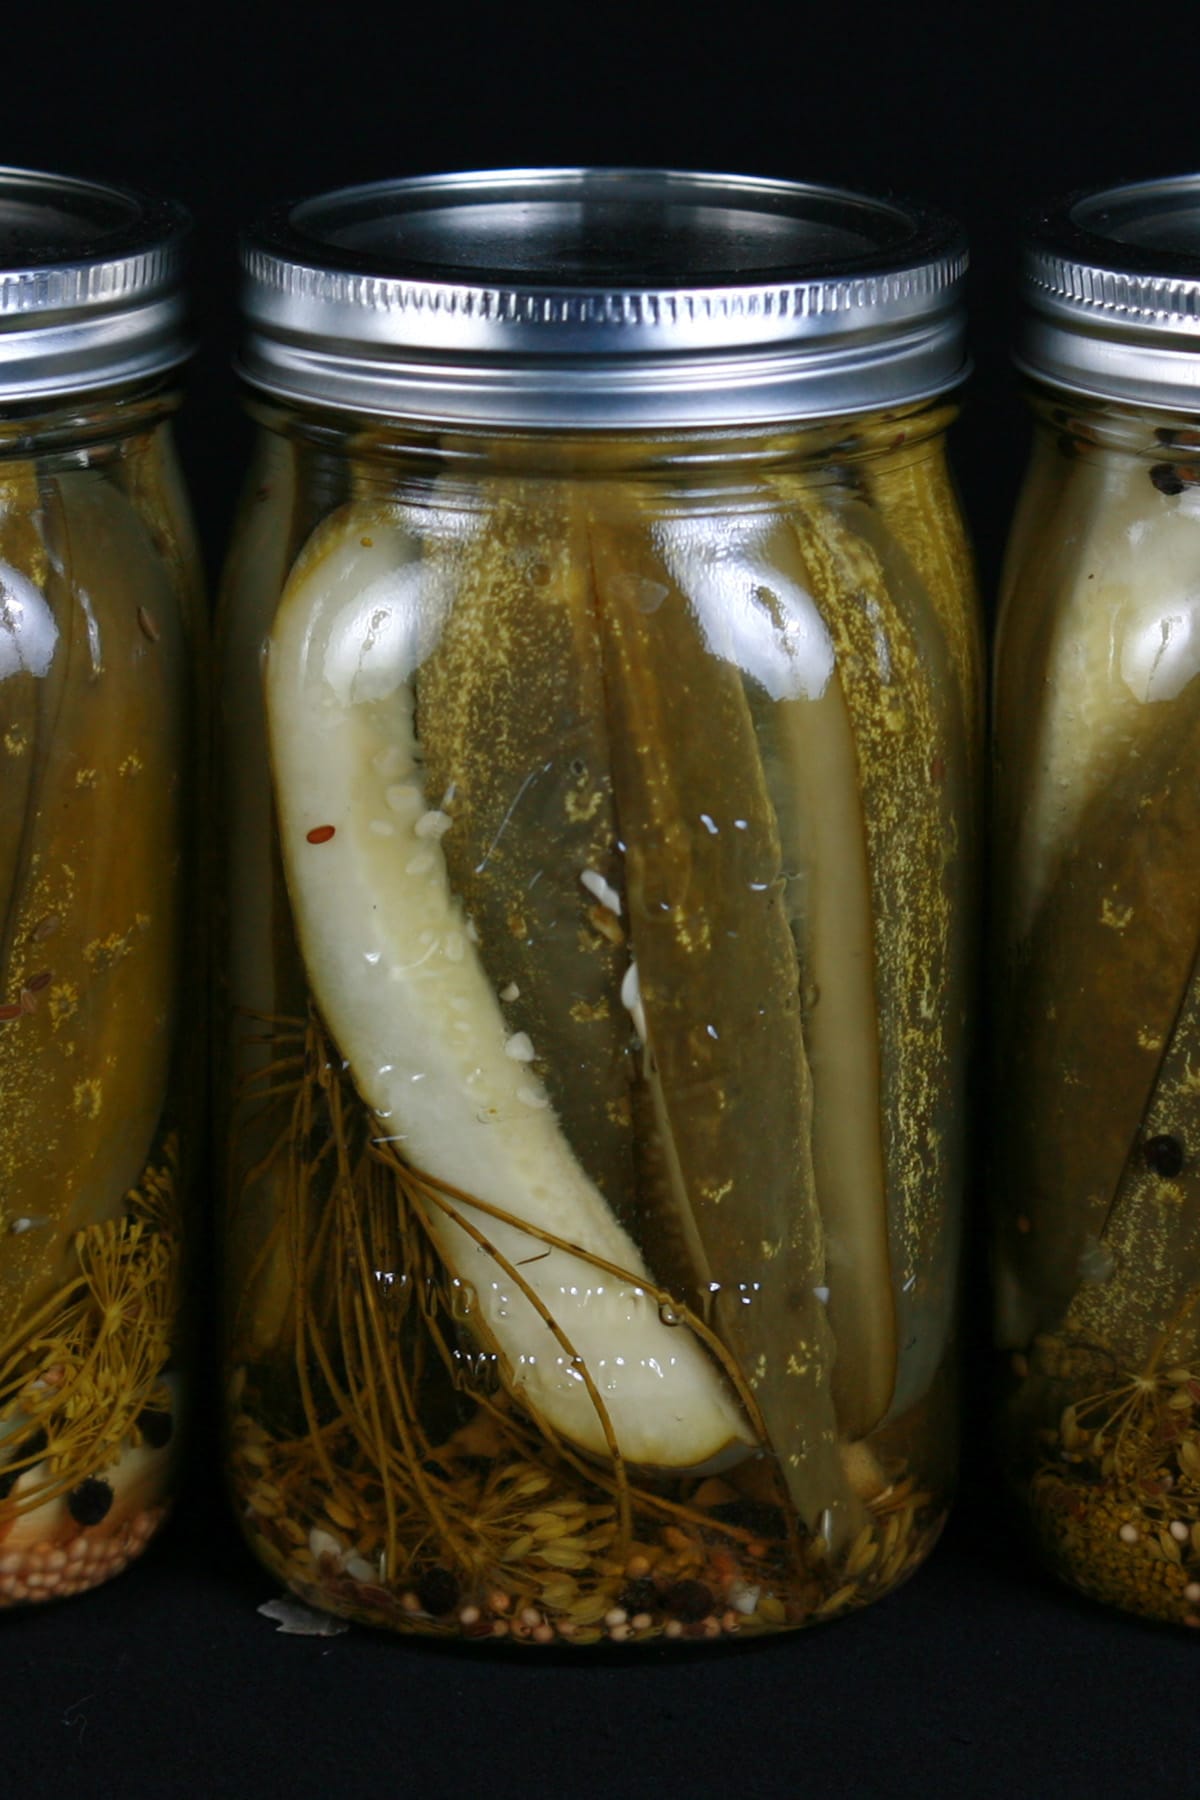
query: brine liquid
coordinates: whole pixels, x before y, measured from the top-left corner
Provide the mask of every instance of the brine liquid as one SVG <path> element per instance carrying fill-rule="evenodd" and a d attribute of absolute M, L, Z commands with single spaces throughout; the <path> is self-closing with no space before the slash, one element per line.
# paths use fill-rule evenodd
<path fill-rule="evenodd" d="M 235 639 L 256 607 L 266 644 L 265 722 L 244 667 L 233 670 L 233 709 L 269 752 L 273 861 L 234 892 L 234 959 L 258 1003 L 235 1012 L 238 1067 L 232 1155 L 230 1388 L 232 1480 L 249 1537 L 263 1559 L 308 1599 L 360 1618 L 432 1631 L 579 1641 L 757 1631 L 833 1615 L 887 1590 L 921 1561 L 941 1526 L 947 1468 L 945 1362 L 952 1318 L 964 951 L 967 703 L 926 590 L 880 516 L 858 496 L 761 483 L 721 509 L 608 482 L 489 477 L 470 495 L 355 499 L 297 535 L 297 470 L 274 450 L 256 490 L 279 515 L 234 568 Z"/>

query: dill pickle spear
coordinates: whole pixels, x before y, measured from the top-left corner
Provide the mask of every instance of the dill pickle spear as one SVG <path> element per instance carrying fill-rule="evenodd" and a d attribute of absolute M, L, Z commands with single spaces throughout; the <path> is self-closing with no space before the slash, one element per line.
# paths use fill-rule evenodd
<path fill-rule="evenodd" d="M 1174 720 L 1158 719 L 1159 734 L 1106 785 L 1084 812 L 1073 849 L 1063 860 L 1014 968 L 1003 1038 L 1008 1072 L 1006 1121 L 998 1135 L 1003 1191 L 1013 1201 L 1004 1218 L 998 1273 L 1002 1342 L 1022 1348 L 1034 1332 L 1053 1328 L 1085 1278 L 1136 1141 L 1189 976 L 1197 939 L 1197 897 L 1200 893 L 1200 704 L 1187 694 L 1173 703 Z"/>
<path fill-rule="evenodd" d="M 162 422 L 129 442 L 116 466 L 119 480 L 149 532 L 154 543 L 170 571 L 191 629 L 198 629 L 205 613 L 202 564 L 192 521 L 192 515 L 170 426 Z"/>
<path fill-rule="evenodd" d="M 9 1228 L 0 1269 L 0 1315 L 15 1318 L 56 1278 L 75 1230 L 118 1215 L 144 1167 L 163 1104 L 174 1022 L 180 832 L 178 781 L 183 647 L 171 586 L 137 517 L 118 490 L 94 472 L 78 470 L 43 481 L 47 572 L 37 607 L 45 659 L 35 664 L 36 720 L 28 741 L 29 775 L 22 800 L 31 823 L 7 882 L 2 984 L 6 1017 L 0 1028 L 0 1163 Z M 30 679 L 32 651 L 19 678 Z"/>
<path fill-rule="evenodd" d="M 302 967 L 294 939 L 277 845 L 261 672 L 272 621 L 290 567 L 306 534 L 301 517 L 299 455 L 291 439 L 266 431 L 260 435 L 240 503 L 238 523 L 221 581 L 217 654 L 223 678 L 218 689 L 219 741 L 237 750 L 220 769 L 224 927 L 222 934 L 232 1041 L 218 1047 L 233 1063 L 224 1091 L 234 1094 L 226 1223 L 229 1267 L 255 1272 L 244 1290 L 232 1299 L 237 1325 L 257 1355 L 286 1341 L 285 1327 L 294 1287 L 294 1268 L 278 1223 L 277 1175 L 260 1177 L 263 1186 L 248 1205 L 242 1190 L 246 1171 L 263 1165 L 283 1128 L 276 1107 L 257 1099 L 253 1081 L 280 1054 L 266 1020 L 304 1017 L 307 1001 Z"/>
<path fill-rule="evenodd" d="M 968 781 L 973 793 L 980 774 L 983 748 L 985 701 L 984 657 L 974 565 L 954 484 L 940 440 L 909 452 L 869 459 L 864 470 L 871 504 L 915 569 L 945 640 L 961 706 Z"/>
<path fill-rule="evenodd" d="M 499 479 L 486 483 L 444 631 L 417 679 L 417 719 L 428 794 L 447 808 L 442 846 L 452 888 L 464 905 L 511 1028 L 510 1048 L 539 1076 L 578 1159 L 622 1220 L 632 1223 L 634 1174 L 630 1097 L 632 1030 L 618 993 L 628 961 L 617 884 L 620 878 L 598 634 L 585 529 L 578 500 L 565 482 Z"/>
<path fill-rule="evenodd" d="M 759 509 L 726 521 L 718 544 L 709 529 L 685 518 L 660 521 L 655 531 L 673 575 L 693 607 L 708 644 L 742 668 L 768 795 L 779 830 L 785 913 L 795 942 L 802 979 L 802 1023 L 813 1088 L 812 1155 L 816 1192 L 824 1234 L 828 1316 L 836 1344 L 832 1383 L 839 1428 L 849 1439 L 863 1438 L 887 1411 L 896 1377 L 896 1328 L 890 1269 L 882 1141 L 879 1034 L 874 985 L 873 909 L 854 734 L 830 638 L 796 536 L 778 514 Z"/>
<path fill-rule="evenodd" d="M 1085 1330 L 1098 1336 L 1125 1370 L 1141 1370 L 1158 1347 L 1168 1350 L 1172 1332 L 1196 1306 L 1200 1245 L 1200 1055 L 1200 953 L 1194 958 L 1187 988 L 1163 1056 L 1138 1139 L 1131 1151 L 1100 1238 L 1112 1266 L 1106 1278 L 1082 1283 L 1067 1312 L 1067 1331 Z M 1191 1342 L 1195 1333 L 1190 1326 L 1184 1341 Z M 1195 761 L 1188 770 L 1194 786 Z"/>
<path fill-rule="evenodd" d="M 965 941 L 954 928 L 961 901 L 959 872 L 966 849 L 962 836 L 967 804 L 962 721 L 941 640 L 924 595 L 892 552 L 886 530 L 860 501 L 821 505 L 796 484 L 788 484 L 788 507 L 809 579 L 830 633 L 854 734 L 871 884 L 887 1212 L 898 1350 L 897 1378 L 888 1417 L 898 1417 L 926 1393 L 946 1352 L 957 1294 L 958 1212 L 963 1156 L 959 1101 L 962 1019 L 967 974 Z"/>
<path fill-rule="evenodd" d="M 473 533 L 449 510 L 354 504 L 327 520 L 298 558 L 273 624 L 266 673 L 267 712 L 282 854 L 311 991 L 365 1102 L 426 1181 L 422 1206 L 438 1252 L 471 1296 L 468 1329 L 497 1355 L 504 1381 L 544 1425 L 597 1457 L 618 1450 L 631 1464 L 689 1472 L 744 1459 L 755 1439 L 720 1371 L 696 1337 L 661 1317 L 641 1254 L 573 1153 L 540 1081 L 515 1057 L 495 986 L 472 940 L 441 849 L 442 794 L 429 791 L 416 725 L 414 677 L 437 643 L 459 592 L 463 544 Z M 549 1246 L 526 1227 L 560 1240 Z"/>
<path fill-rule="evenodd" d="M 607 484 L 590 495 L 592 551 L 600 616 L 616 810 L 623 845 L 632 963 L 621 991 L 640 1031 L 676 1208 L 691 1247 L 696 1291 L 711 1294 L 712 1317 L 754 1394 L 798 1517 L 837 1546 L 858 1526 L 861 1508 L 848 1488 L 838 1453 L 831 1380 L 835 1349 L 824 1306 L 825 1252 L 812 1168 L 812 1090 L 801 1025 L 799 967 L 784 908 L 780 843 L 738 664 L 706 641 L 702 623 L 661 553 L 659 526 L 618 488 Z"/>
<path fill-rule="evenodd" d="M 1170 706 L 1196 674 L 1200 621 L 1195 579 L 1200 560 L 1200 521 L 1188 495 L 1172 496 L 1156 490 L 1144 460 L 1132 457 L 1080 458 L 1070 465 L 1053 536 L 1032 536 L 1017 569 L 1021 595 L 1019 632 L 1010 643 L 1002 628 L 1001 652 L 1004 669 L 1029 670 L 1031 679 L 1009 676 L 998 684 L 997 735 L 1010 748 L 1001 790 L 1020 806 L 1019 816 L 1000 820 L 999 828 L 1012 876 L 1009 931 L 1018 941 L 1029 932 L 1062 860 L 1070 855 L 1088 805 L 1128 763 L 1152 752 L 1165 706 Z M 1050 625 L 1039 631 L 1044 606 Z"/>
<path fill-rule="evenodd" d="M 273 433 L 262 433 L 245 488 L 231 554 L 222 575 L 218 653 L 224 675 L 219 694 L 221 739 L 237 747 L 237 763 L 222 770 L 222 808 L 226 905 L 238 928 L 228 933 L 227 957 L 230 991 L 236 1004 L 263 1015 L 304 1012 L 303 976 L 280 980 L 279 942 L 291 936 L 285 907 L 272 902 L 278 887 L 270 869 L 275 834 L 261 673 L 272 620 L 291 566 L 306 534 L 300 514 L 298 454 L 290 440 Z M 299 956 L 293 947 L 290 962 L 298 969 Z M 259 1059 L 244 1052 L 245 1066 Z"/>

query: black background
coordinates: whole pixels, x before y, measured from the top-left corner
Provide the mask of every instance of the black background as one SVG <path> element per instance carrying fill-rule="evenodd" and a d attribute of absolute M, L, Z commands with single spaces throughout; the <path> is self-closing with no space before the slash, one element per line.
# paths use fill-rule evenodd
<path fill-rule="evenodd" d="M 211 572 L 218 564 L 249 441 L 228 367 L 235 335 L 233 233 L 265 203 L 350 181 L 453 168 L 564 163 L 661 164 L 815 179 L 928 197 L 962 218 L 973 244 L 972 337 L 977 369 L 955 437 L 956 462 L 990 597 L 1026 444 L 1022 404 L 1007 362 L 1015 230 L 1021 211 L 1046 194 L 1093 182 L 1179 171 L 1200 165 L 1200 49 L 1189 9 L 879 4 L 651 6 L 341 0 L 320 7 L 25 6 L 6 0 L 0 18 L 0 160 L 131 182 L 181 197 L 197 218 L 194 297 L 202 344 L 180 433 Z M 242 1550 L 221 1506 L 211 1422 L 202 1419 L 178 1520 L 138 1566 L 107 1589 L 42 1612 L 0 1616 L 0 1795 L 87 1796 L 466 1794 L 1139 1796 L 1200 1794 L 1193 1660 L 1200 1645 L 1102 1613 L 1049 1584 L 1026 1560 L 996 1494 L 986 1441 L 987 1379 L 979 1253 L 968 1305 L 967 1459 L 961 1507 L 931 1565 L 900 1595 L 852 1621 L 785 1641 L 694 1655 L 468 1656 L 356 1632 L 326 1641 L 280 1637 L 254 1609 L 275 1590 Z"/>

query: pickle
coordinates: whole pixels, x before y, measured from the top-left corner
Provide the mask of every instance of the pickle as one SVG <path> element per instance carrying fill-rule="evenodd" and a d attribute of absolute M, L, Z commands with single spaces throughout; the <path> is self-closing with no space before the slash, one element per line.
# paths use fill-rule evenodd
<path fill-rule="evenodd" d="M 447 808 L 442 846 L 452 890 L 460 898 L 505 1011 L 511 1041 L 543 1084 L 576 1156 L 621 1219 L 633 1226 L 634 1160 L 630 1096 L 632 1030 L 618 993 L 629 960 L 618 891 L 620 876 L 597 628 L 584 523 L 568 483 L 509 480 L 486 483 L 445 631 L 417 677 L 417 734 L 425 759 L 427 793 Z"/>
<path fill-rule="evenodd" d="M 897 1418 L 925 1394 L 946 1352 L 956 1303 L 957 1222 L 963 1155 L 959 1109 L 967 938 L 955 925 L 962 905 L 963 825 L 968 813 L 962 722 L 945 651 L 923 594 L 902 560 L 894 557 L 885 529 L 859 501 L 821 506 L 797 486 L 787 489 L 789 509 L 811 585 L 829 630 L 854 734 L 871 888 L 887 1216 L 897 1336 L 897 1375 L 888 1415 Z"/>
<path fill-rule="evenodd" d="M 287 980 L 285 969 L 299 965 L 294 946 L 281 971 L 280 952 L 291 937 L 286 908 L 271 905 L 277 885 L 266 871 L 275 835 L 261 675 L 272 620 L 289 571 L 307 533 L 299 516 L 298 452 L 288 439 L 264 432 L 243 495 L 234 546 L 222 579 L 219 655 L 228 678 L 221 684 L 219 729 L 223 743 L 237 745 L 237 764 L 223 769 L 222 806 L 226 885 L 225 904 L 239 928 L 229 935 L 228 966 L 230 988 L 241 1006 L 264 1016 L 303 1011 L 303 977 Z M 244 1050 L 240 1066 L 250 1066 L 262 1059 Z"/>
<path fill-rule="evenodd" d="M 646 1066 L 677 1212 L 691 1250 L 696 1292 L 712 1294 L 712 1314 L 751 1387 L 798 1516 L 836 1545 L 858 1526 L 860 1508 L 847 1486 L 838 1455 L 831 1378 L 835 1349 L 824 1306 L 825 1254 L 812 1165 L 812 1088 L 801 1025 L 799 968 L 785 910 L 781 846 L 740 672 L 746 658 L 725 601 L 708 612 L 693 586 L 683 589 L 659 546 L 672 543 L 673 524 L 651 518 L 614 486 L 597 487 L 589 497 L 593 559 L 604 646 L 604 666 L 617 819 L 624 849 L 631 964 L 622 991 L 645 1043 Z M 777 642 L 777 625 L 764 613 L 757 635 Z"/>
<path fill-rule="evenodd" d="M 912 565 L 945 641 L 960 703 L 969 793 L 975 795 L 981 773 L 985 710 L 984 656 L 974 565 L 955 489 L 940 439 L 905 452 L 869 459 L 865 466 L 870 503 Z"/>
<path fill-rule="evenodd" d="M 1154 711 L 1159 733 L 1091 800 L 1013 971 L 1004 1029 L 1007 1104 L 998 1142 L 1003 1192 L 1013 1200 L 1003 1219 L 999 1253 L 1000 1327 L 1004 1344 L 1020 1349 L 1034 1332 L 1054 1329 L 1097 1258 L 1097 1247 L 1140 1131 L 1195 955 L 1200 884 L 1200 708 L 1191 694 Z"/>
<path fill-rule="evenodd" d="M 1068 1330 L 1095 1333 L 1127 1370 L 1144 1368 L 1156 1350 L 1169 1348 L 1172 1334 L 1200 1296 L 1196 1275 L 1200 1257 L 1200 1068 L 1200 958 L 1194 957 L 1188 985 L 1164 1054 L 1136 1144 L 1132 1147 L 1100 1237 L 1112 1265 L 1107 1278 L 1082 1282 L 1067 1312 Z"/>
<path fill-rule="evenodd" d="M 1194 490 L 1172 497 L 1155 490 L 1143 459 L 1107 457 L 1102 464 L 1084 457 L 1072 464 L 1050 556 L 1045 556 L 1042 537 L 1016 568 L 1026 618 L 1041 612 L 1040 593 L 1057 598 L 1049 628 L 1026 627 L 1028 641 L 1004 643 L 1005 665 L 1030 671 L 1031 686 L 1012 676 L 1002 684 L 997 726 L 1001 741 L 1013 746 L 1004 776 L 1005 790 L 1021 796 L 1020 817 L 1000 820 L 1000 839 L 1015 875 L 1009 920 L 1010 941 L 1019 942 L 1029 933 L 1061 863 L 1076 842 L 1085 809 L 1129 761 L 1141 757 L 1160 728 L 1162 704 L 1169 704 L 1200 668 L 1200 629 L 1193 583 L 1200 554 L 1200 514 L 1194 508 Z"/>
<path fill-rule="evenodd" d="M 192 515 L 169 423 L 163 422 L 126 443 L 117 466 L 120 483 L 144 523 L 161 558 L 171 572 L 190 630 L 201 630 L 206 610 L 201 560 L 192 521 Z"/>
<path fill-rule="evenodd" d="M 302 1020 L 306 1005 L 303 972 L 293 933 L 278 856 L 261 673 L 271 623 L 291 565 L 306 535 L 300 511 L 297 450 L 289 438 L 262 432 L 241 499 L 238 527 L 223 575 L 219 609 L 218 660 L 225 677 L 218 688 L 219 741 L 237 752 L 220 770 L 222 841 L 223 968 L 236 1011 L 228 1021 L 233 1041 L 220 1043 L 220 1054 L 233 1062 L 224 1090 L 235 1096 L 226 1228 L 230 1266 L 254 1272 L 235 1304 L 238 1325 L 259 1355 L 280 1344 L 292 1295 L 293 1272 L 277 1224 L 276 1178 L 263 1172 L 254 1205 L 242 1205 L 244 1171 L 264 1168 L 283 1126 L 274 1106 L 256 1096 L 271 1083 L 265 1072 L 282 1053 L 269 1021 Z"/>
<path fill-rule="evenodd" d="M 75 1231 L 118 1216 L 145 1166 L 164 1101 L 173 1038 L 178 942 L 180 712 L 183 650 L 169 582 L 124 496 L 94 472 L 72 471 L 42 482 L 43 577 L 23 577 L 27 607 L 12 666 L 0 690 L 9 767 L 0 837 L 17 851 L 4 868 L 5 897 L 1 971 L 0 1084 L 5 1097 L 0 1136 L 8 1230 L 0 1272 L 0 1315 L 17 1320 L 59 1276 Z"/>
<path fill-rule="evenodd" d="M 863 1437 L 888 1409 L 896 1375 L 896 1329 L 889 1260 L 882 1140 L 878 1021 L 875 1001 L 872 903 L 855 745 L 834 651 L 794 534 L 777 514 L 760 510 L 727 522 L 715 555 L 712 533 L 682 520 L 663 521 L 657 529 L 668 564 L 696 612 L 707 642 L 743 668 L 767 788 L 780 834 L 785 913 L 796 944 L 804 997 L 802 1026 L 812 1079 L 812 1160 L 824 1241 L 828 1315 L 836 1344 L 832 1383 L 839 1428 L 850 1439 Z"/>
<path fill-rule="evenodd" d="M 546 1426 L 592 1454 L 616 1453 L 651 1468 L 697 1469 L 746 1455 L 754 1435 L 696 1336 L 661 1317 L 640 1254 L 572 1153 L 541 1082 L 513 1052 L 507 1022 L 450 885 L 440 840 L 447 796 L 428 791 L 414 725 L 414 678 L 442 634 L 463 578 L 463 529 L 452 515 L 361 505 L 344 509 L 317 532 L 297 563 L 276 617 L 267 664 L 267 709 L 283 861 L 312 994 L 350 1067 L 358 1092 L 407 1162 L 447 1196 L 447 1205 L 426 1200 L 426 1222 L 439 1251 L 463 1286 L 467 1327 L 497 1354 L 506 1384 Z M 527 1224 L 562 1241 L 552 1245 L 522 1229 Z"/>

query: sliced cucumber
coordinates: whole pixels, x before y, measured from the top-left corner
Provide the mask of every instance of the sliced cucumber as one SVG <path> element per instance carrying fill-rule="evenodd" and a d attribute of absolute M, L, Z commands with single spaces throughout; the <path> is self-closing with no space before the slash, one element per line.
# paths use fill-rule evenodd
<path fill-rule="evenodd" d="M 620 899 L 621 870 L 596 613 L 581 503 L 574 485 L 560 481 L 493 477 L 479 486 L 479 524 L 464 559 L 447 628 L 416 680 L 416 702 L 430 795 L 451 795 L 442 845 L 451 884 L 478 936 L 479 953 L 502 993 L 510 1037 L 525 1033 L 530 1067 L 543 1083 L 573 1150 L 619 1219 L 636 1231 L 637 1185 L 630 1091 L 637 1065 L 631 1021 L 618 996 L 631 959 Z M 643 1238 L 654 1268 L 669 1285 L 671 1274 Z"/>
<path fill-rule="evenodd" d="M 836 1547 L 861 1527 L 861 1511 L 842 1477 L 830 1380 L 835 1348 L 825 1307 L 826 1261 L 812 1155 L 812 1086 L 803 1037 L 799 965 L 785 908 L 780 839 L 743 683 L 744 669 L 777 698 L 802 690 L 814 660 L 828 677 L 833 655 L 817 620 L 797 615 L 783 633 L 740 559 L 736 525 L 716 537 L 712 519 L 666 518 L 629 487 L 609 482 L 590 493 L 592 554 L 603 635 L 616 811 L 625 847 L 625 888 L 635 973 L 627 999 L 643 1037 L 669 1196 L 702 1293 L 752 1389 L 798 1516 Z M 887 1299 L 886 1247 L 879 1210 L 874 1221 L 884 1253 L 883 1290 Z"/>
<path fill-rule="evenodd" d="M 728 524 L 716 553 L 710 521 L 671 520 L 659 527 L 666 562 L 693 610 L 708 647 L 724 663 L 745 671 L 769 799 L 774 809 L 785 881 L 783 905 L 804 977 L 803 1036 L 812 1078 L 811 1155 L 824 1241 L 823 1285 L 836 1348 L 831 1385 L 840 1428 L 850 1439 L 864 1436 L 888 1410 L 896 1378 L 896 1329 L 889 1257 L 881 1126 L 879 1031 L 875 994 L 872 900 L 855 741 L 831 639 L 817 601 L 841 603 L 844 596 L 823 594 L 800 559 L 796 537 L 778 516 L 756 511 Z"/>
<path fill-rule="evenodd" d="M 460 1223 L 430 1202 L 427 1217 L 440 1252 L 467 1292 L 468 1322 L 497 1352 L 506 1382 L 549 1427 L 589 1452 L 602 1456 L 613 1442 L 632 1463 L 661 1469 L 699 1469 L 747 1452 L 754 1437 L 714 1365 L 689 1330 L 662 1319 L 639 1252 L 575 1160 L 541 1085 L 508 1037 L 500 1001 L 473 945 L 440 848 L 444 795 L 425 793 L 414 719 L 414 675 L 433 647 L 454 599 L 459 559 L 453 542 L 422 544 L 400 508 L 360 505 L 335 516 L 311 541 L 285 591 L 270 640 L 266 680 L 268 717 L 283 859 L 312 992 L 366 1102 L 410 1165 L 506 1214 L 504 1221 L 458 1200 Z M 580 1255 L 550 1247 L 521 1228 L 528 1222 L 628 1272 L 614 1277 Z"/>

